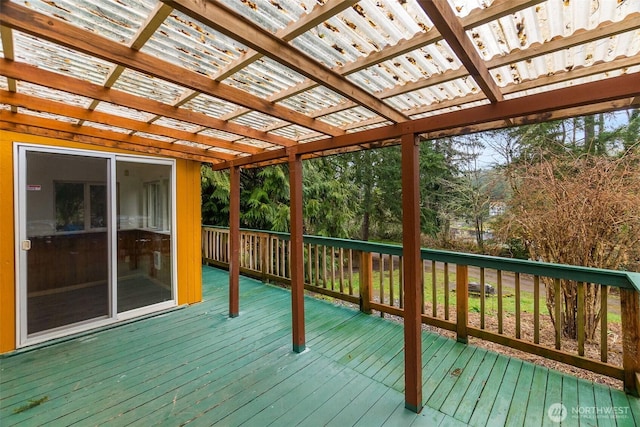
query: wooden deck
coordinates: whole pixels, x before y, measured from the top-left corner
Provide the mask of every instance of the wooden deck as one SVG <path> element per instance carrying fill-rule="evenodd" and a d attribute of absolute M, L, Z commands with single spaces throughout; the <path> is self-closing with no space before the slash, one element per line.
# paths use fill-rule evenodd
<path fill-rule="evenodd" d="M 640 402 L 624 393 L 429 333 L 423 333 L 424 393 L 425 409 L 418 415 L 404 409 L 402 325 L 312 298 L 306 298 L 307 352 L 292 354 L 289 292 L 246 278 L 241 279 L 241 315 L 234 319 L 227 318 L 227 272 L 204 266 L 204 303 L 0 359 L 0 425 L 106 425 L 121 426 L 180 425 L 263 426 L 318 425 L 407 426 L 411 425 L 442 426 L 557 425 L 547 414 L 551 404 L 563 403 L 568 413 L 562 425 L 640 425 Z"/>

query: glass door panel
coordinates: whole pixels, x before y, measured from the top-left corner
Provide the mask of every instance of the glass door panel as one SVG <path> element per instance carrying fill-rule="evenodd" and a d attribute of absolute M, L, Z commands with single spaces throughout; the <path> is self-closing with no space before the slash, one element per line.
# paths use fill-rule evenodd
<path fill-rule="evenodd" d="M 171 187 L 172 167 L 168 165 L 123 161 L 116 161 L 117 196 L 117 256 L 118 260 L 117 291 L 117 305 L 119 313 L 167 301 L 173 300 L 172 273 L 172 214 Z"/>
<path fill-rule="evenodd" d="M 33 151 L 26 151 L 24 157 L 26 164 L 26 182 L 21 191 L 25 191 L 25 211 L 22 219 L 26 225 L 26 236 L 30 249 L 26 250 L 26 328 L 27 336 L 110 315 L 110 287 L 109 283 L 110 259 L 108 223 L 108 195 L 109 159 Z"/>

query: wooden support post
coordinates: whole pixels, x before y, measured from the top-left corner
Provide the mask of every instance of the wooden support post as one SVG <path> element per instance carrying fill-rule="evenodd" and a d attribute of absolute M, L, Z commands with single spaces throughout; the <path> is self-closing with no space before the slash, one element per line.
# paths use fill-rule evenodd
<path fill-rule="evenodd" d="M 289 157 L 290 193 L 290 221 L 291 225 L 290 242 L 290 269 L 292 304 L 292 313 L 293 351 L 299 353 L 305 350 L 304 293 L 304 261 L 303 226 L 303 195 L 302 172 L 302 161 L 301 156 L 292 153 Z"/>
<path fill-rule="evenodd" d="M 229 241 L 229 317 L 237 317 L 239 314 L 239 282 L 240 260 L 240 168 L 235 166 L 230 167 L 230 204 Z"/>
<path fill-rule="evenodd" d="M 360 310 L 367 314 L 371 314 L 372 287 L 373 273 L 372 253 L 362 251 L 364 252 L 360 252 L 359 279 L 360 305 Z"/>
<path fill-rule="evenodd" d="M 638 396 L 639 392 L 640 368 L 640 308 L 638 292 L 630 289 L 620 289 L 621 313 L 621 319 L 623 338 L 622 342 L 623 348 L 624 389 L 628 393 Z"/>
<path fill-rule="evenodd" d="M 419 413 L 423 408 L 422 395 L 422 342 L 421 317 L 422 291 L 423 283 L 420 245 L 419 176 L 419 138 L 414 134 L 407 134 L 402 137 L 401 149 L 402 153 L 402 185 L 403 227 L 403 245 L 404 285 L 405 304 L 404 309 L 404 332 L 405 390 L 405 407 L 410 410 Z"/>
<path fill-rule="evenodd" d="M 464 265 L 456 265 L 456 308 L 457 312 L 456 317 L 456 323 L 457 341 L 463 343 L 468 343 L 467 329 L 468 321 L 468 266 Z"/>

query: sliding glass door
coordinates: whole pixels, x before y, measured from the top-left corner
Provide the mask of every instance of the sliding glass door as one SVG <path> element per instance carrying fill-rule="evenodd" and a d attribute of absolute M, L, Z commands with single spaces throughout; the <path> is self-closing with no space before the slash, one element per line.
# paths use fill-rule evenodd
<path fill-rule="evenodd" d="M 109 201 L 109 179 L 110 159 L 46 152 L 24 151 L 25 178 L 23 220 L 26 238 L 22 240 L 26 284 L 22 302 L 26 312 L 25 327 L 27 336 L 95 319 L 109 318 L 111 308 L 109 280 L 110 276 Z"/>
<path fill-rule="evenodd" d="M 31 146 L 21 146 L 17 149 L 18 239 L 19 267 L 18 302 L 20 344 L 25 345 L 175 305 L 174 254 L 174 166 L 172 161 L 80 151 L 49 149 Z"/>

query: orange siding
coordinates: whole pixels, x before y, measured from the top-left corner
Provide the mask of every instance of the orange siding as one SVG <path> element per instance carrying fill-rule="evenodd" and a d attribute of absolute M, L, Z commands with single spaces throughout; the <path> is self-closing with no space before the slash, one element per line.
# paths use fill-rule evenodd
<path fill-rule="evenodd" d="M 15 251 L 14 244 L 14 200 L 13 185 L 14 179 L 13 160 L 13 142 L 19 142 L 52 146 L 133 154 L 122 150 L 106 149 L 95 146 L 11 132 L 0 132 L 0 354 L 16 349 Z M 199 162 L 178 159 L 176 163 L 177 198 L 177 256 L 178 304 L 191 304 L 202 300 L 201 256 L 200 166 Z"/>
<path fill-rule="evenodd" d="M 15 333 L 16 328 L 15 293 L 15 281 L 14 230 L 13 175 L 13 146 L 7 140 L 6 132 L 0 132 L 0 354 L 15 349 L 16 338 Z"/>

